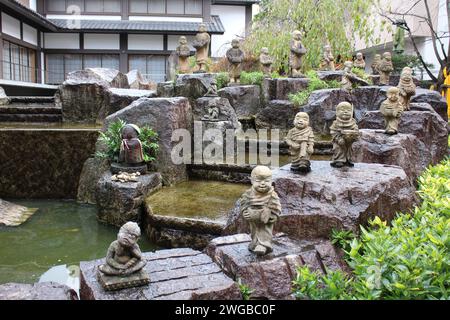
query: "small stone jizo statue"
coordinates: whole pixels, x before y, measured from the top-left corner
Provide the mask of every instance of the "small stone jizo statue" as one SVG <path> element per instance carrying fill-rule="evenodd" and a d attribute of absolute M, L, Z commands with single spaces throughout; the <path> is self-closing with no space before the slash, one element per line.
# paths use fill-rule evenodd
<path fill-rule="evenodd" d="M 401 101 L 400 94 L 400 89 L 396 87 L 390 87 L 387 92 L 387 99 L 382 103 L 380 107 L 380 111 L 383 115 L 385 120 L 385 133 L 391 135 L 398 134 L 398 127 L 400 118 L 403 112 L 403 105 Z"/>
<path fill-rule="evenodd" d="M 211 40 L 211 38 L 207 31 L 206 25 L 202 23 L 199 27 L 199 32 L 196 34 L 195 39 L 192 45 L 196 50 L 196 60 L 197 66 L 195 72 L 198 73 L 203 73 L 207 72 L 206 66 L 208 58 L 209 47 Z"/>
<path fill-rule="evenodd" d="M 374 75 L 378 75 L 379 73 L 379 68 L 381 61 L 381 55 L 379 54 L 375 54 L 374 59 L 371 65 L 372 73 Z"/>
<path fill-rule="evenodd" d="M 189 73 L 190 71 L 189 63 L 188 59 L 191 55 L 189 46 L 187 44 L 187 40 L 185 36 L 181 36 L 179 39 L 179 45 L 176 49 L 176 50 L 178 57 L 178 69 L 177 71 L 182 74 L 185 73 Z"/>
<path fill-rule="evenodd" d="M 217 81 L 214 77 L 211 81 L 211 82 L 206 94 L 205 93 L 205 97 L 217 97 L 218 95 L 217 85 Z"/>
<path fill-rule="evenodd" d="M 292 39 L 290 42 L 290 47 L 289 70 L 289 76 L 293 78 L 304 77 L 301 71 L 302 65 L 302 57 L 306 54 L 307 50 L 303 45 L 301 41 L 301 32 L 297 30 L 293 32 Z"/>
<path fill-rule="evenodd" d="M 329 129 L 333 139 L 333 154 L 331 163 L 331 166 L 339 168 L 345 166 L 353 167 L 352 158 L 352 145 L 359 137 L 359 130 L 356 121 L 353 117 L 353 106 L 348 102 L 340 102 L 336 108 L 336 119 Z"/>
<path fill-rule="evenodd" d="M 307 172 L 311 171 L 310 158 L 314 151 L 314 134 L 312 129 L 309 125 L 309 115 L 303 111 L 296 114 L 294 121 L 294 128 L 289 131 L 285 140 L 289 147 L 289 151 L 291 156 L 291 170 L 295 172 Z"/>
<path fill-rule="evenodd" d="M 329 45 L 325 45 L 323 51 L 323 56 L 321 69 L 327 71 L 335 71 L 335 60 L 333 55 L 331 51 L 331 46 Z"/>
<path fill-rule="evenodd" d="M 119 162 L 127 165 L 128 166 L 138 166 L 143 164 L 144 160 L 142 144 L 139 139 L 140 131 L 139 127 L 133 124 L 128 124 L 123 127 L 122 132 L 122 142 L 120 147 Z"/>
<path fill-rule="evenodd" d="M 272 185 L 272 171 L 267 166 L 257 166 L 252 170 L 251 177 L 252 188 L 246 191 L 242 196 L 240 202 L 240 208 L 243 218 L 249 223 L 252 241 L 249 245 L 249 250 L 260 256 L 267 254 L 273 251 L 272 247 L 273 229 L 274 224 L 278 220 L 281 213 L 281 206 L 279 198 Z"/>
<path fill-rule="evenodd" d="M 380 63 L 378 70 L 380 74 L 380 85 L 389 85 L 390 77 L 392 71 L 394 70 L 392 61 L 392 57 L 390 52 L 386 52 L 383 54 L 383 58 Z"/>
<path fill-rule="evenodd" d="M 352 90 L 353 86 L 353 81 L 352 81 L 355 77 L 355 76 L 352 71 L 353 66 L 353 62 L 351 61 L 346 61 L 344 64 L 343 77 L 342 75 L 341 84 L 342 89 L 348 91 Z"/>
<path fill-rule="evenodd" d="M 360 52 L 359 51 L 356 55 L 356 58 L 353 64 L 354 67 L 357 68 L 364 70 L 365 70 L 366 64 L 362 53 Z"/>
<path fill-rule="evenodd" d="M 413 80 L 412 69 L 409 67 L 404 67 L 401 73 L 400 80 L 397 87 L 398 87 L 400 91 L 400 95 L 404 109 L 405 110 L 410 110 L 410 103 L 411 97 L 415 95 L 416 93 L 416 86 Z"/>
<path fill-rule="evenodd" d="M 271 77 L 272 71 L 272 65 L 274 61 L 272 57 L 269 55 L 269 51 L 267 47 L 263 47 L 262 49 L 261 47 L 261 51 L 259 59 L 262 73 L 263 71 L 264 77 Z"/>
<path fill-rule="evenodd" d="M 231 48 L 226 52 L 226 56 L 230 65 L 229 75 L 230 81 L 231 84 L 236 83 L 240 83 L 240 76 L 242 71 L 241 68 L 241 63 L 243 62 L 244 58 L 244 54 L 243 50 L 240 49 L 240 44 L 238 39 L 233 39 L 232 42 L 232 48 Z"/>
<path fill-rule="evenodd" d="M 101 283 L 105 290 L 114 290 L 137 286 L 144 285 L 149 283 L 149 278 L 147 274 L 143 269 L 147 262 L 142 259 L 142 253 L 137 243 L 141 234 L 139 226 L 134 222 L 126 222 L 120 229 L 116 240 L 111 243 L 108 249 L 106 257 L 106 263 L 98 266 L 98 276 Z"/>

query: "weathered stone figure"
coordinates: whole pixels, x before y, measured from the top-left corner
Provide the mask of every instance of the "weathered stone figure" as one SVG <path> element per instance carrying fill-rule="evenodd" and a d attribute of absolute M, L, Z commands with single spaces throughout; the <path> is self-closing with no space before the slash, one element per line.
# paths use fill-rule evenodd
<path fill-rule="evenodd" d="M 189 73 L 190 71 L 189 63 L 188 59 L 191 55 L 189 46 L 187 44 L 187 40 L 185 36 L 181 36 L 179 39 L 179 45 L 176 49 L 176 50 L 178 57 L 178 73 Z"/>
<path fill-rule="evenodd" d="M 193 41 L 193 46 L 196 50 L 196 59 L 197 67 L 195 73 L 203 73 L 207 72 L 206 68 L 206 64 L 208 59 L 208 55 L 211 38 L 207 31 L 206 25 L 202 23 L 199 27 L 199 31 L 196 35 L 194 42 Z"/>
<path fill-rule="evenodd" d="M 381 55 L 379 54 L 375 54 L 374 59 L 371 65 L 372 73 L 374 75 L 378 75 L 379 73 L 379 68 L 381 61 Z"/>
<path fill-rule="evenodd" d="M 349 91 L 352 90 L 353 86 L 352 78 L 353 80 L 355 76 L 352 71 L 353 66 L 353 62 L 351 61 L 346 61 L 344 64 L 343 76 L 342 77 L 341 81 L 342 89 L 345 90 Z"/>
<path fill-rule="evenodd" d="M 293 78 L 300 77 L 305 77 L 301 72 L 302 64 L 302 57 L 306 54 L 307 50 L 303 45 L 301 41 L 301 32 L 297 30 L 293 32 L 292 39 L 290 42 L 290 47 L 289 70 L 289 76 Z"/>
<path fill-rule="evenodd" d="M 387 92 L 387 97 L 388 99 L 383 102 L 380 107 L 380 111 L 383 115 L 385 120 L 385 133 L 391 135 L 398 133 L 398 127 L 400 118 L 403 111 L 403 106 L 400 97 L 400 89 L 396 87 L 390 87 Z"/>
<path fill-rule="evenodd" d="M 360 69 L 365 70 L 366 64 L 362 53 L 360 52 L 359 51 L 356 55 L 356 59 L 353 64 L 355 68 L 359 68 Z"/>
<path fill-rule="evenodd" d="M 291 156 L 291 170 L 301 172 L 307 172 L 311 171 L 310 162 L 310 158 L 314 151 L 314 134 L 312 129 L 309 125 L 309 115 L 304 112 L 300 112 L 296 114 L 294 121 L 294 128 L 289 131 L 287 135 L 285 140 L 289 147 L 289 151 Z"/>
<path fill-rule="evenodd" d="M 323 56 L 321 69 L 327 71 L 335 71 L 335 66 L 334 57 L 331 51 L 331 46 L 329 45 L 325 45 L 323 51 Z"/>
<path fill-rule="evenodd" d="M 131 166 L 136 165 L 140 165 L 144 162 L 144 158 L 143 153 L 142 144 L 138 137 L 139 137 L 140 131 L 139 127 L 133 124 L 128 124 L 123 127 L 122 132 L 122 142 L 120 147 L 119 162 Z"/>
<path fill-rule="evenodd" d="M 333 154 L 331 166 L 339 168 L 345 166 L 355 166 L 352 162 L 352 145 L 359 137 L 359 130 L 356 121 L 353 117 L 353 106 L 348 102 L 340 102 L 336 108 L 336 119 L 330 127 L 330 132 L 333 138 Z"/>
<path fill-rule="evenodd" d="M 116 240 L 111 243 L 108 249 L 106 257 L 106 263 L 98 267 L 99 275 L 99 279 L 105 290 L 113 290 L 142 285 L 149 283 L 149 278 L 143 269 L 147 262 L 142 259 L 142 254 L 137 242 L 141 234 L 139 226 L 134 222 L 126 222 L 120 229 Z"/>
<path fill-rule="evenodd" d="M 380 85 L 389 85 L 390 75 L 393 70 L 394 70 L 392 61 L 392 57 L 390 52 L 386 52 L 383 54 L 383 58 L 381 61 L 378 69 L 380 73 Z"/>
<path fill-rule="evenodd" d="M 278 219 L 281 213 L 281 206 L 279 198 L 272 185 L 272 172 L 267 166 L 256 166 L 251 173 L 251 178 L 252 188 L 246 191 L 242 196 L 240 202 L 241 213 L 244 219 L 249 222 L 252 241 L 249 246 L 249 250 L 259 255 L 264 255 L 273 251 L 272 247 L 273 229 L 274 224 Z"/>
<path fill-rule="evenodd" d="M 242 71 L 241 68 L 241 63 L 243 62 L 244 58 L 244 54 L 243 50 L 240 49 L 240 44 L 238 39 L 233 39 L 232 42 L 232 48 L 231 48 L 226 52 L 226 56 L 230 64 L 230 68 L 229 73 L 230 83 L 240 83 L 240 76 Z"/>
<path fill-rule="evenodd" d="M 264 47 L 260 49 L 262 50 L 261 51 L 259 59 L 261 70 L 263 73 L 265 77 L 271 77 L 272 69 L 272 65 L 274 61 L 272 57 L 269 55 L 269 51 L 268 48 Z"/>
<path fill-rule="evenodd" d="M 207 121 L 218 121 L 220 112 L 219 108 L 215 105 L 211 105 L 208 109 L 208 114 L 203 116 L 202 119 L 202 120 Z"/>
<path fill-rule="evenodd" d="M 399 88 L 401 101 L 405 110 L 410 110 L 410 103 L 411 97 L 415 95 L 416 93 L 416 86 L 413 80 L 412 71 L 413 70 L 409 67 L 404 67 L 401 74 L 399 83 L 397 87 Z"/>
<path fill-rule="evenodd" d="M 207 97 L 216 97 L 218 96 L 217 87 L 217 81 L 214 77 L 214 79 L 212 79 L 209 87 L 206 94 L 204 95 Z"/>

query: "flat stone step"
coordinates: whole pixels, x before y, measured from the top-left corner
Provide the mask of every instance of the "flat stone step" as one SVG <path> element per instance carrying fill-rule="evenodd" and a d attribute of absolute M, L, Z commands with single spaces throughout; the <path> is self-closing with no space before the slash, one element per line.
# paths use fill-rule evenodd
<path fill-rule="evenodd" d="M 54 103 L 55 99 L 54 100 L 54 96 L 10 96 L 9 98 L 11 99 L 11 103 Z"/>
<path fill-rule="evenodd" d="M 4 114 L 0 113 L 0 122 L 38 122 L 42 123 L 51 122 L 61 122 L 62 120 L 62 115 L 60 114 L 14 114 L 8 113 Z"/>
<path fill-rule="evenodd" d="M 38 105 L 40 104 L 26 105 L 21 105 L 11 104 L 13 105 L 4 106 L 0 107 L 0 114 L 62 114 L 61 108 L 59 107 L 55 107 L 54 105 L 50 104 Z"/>

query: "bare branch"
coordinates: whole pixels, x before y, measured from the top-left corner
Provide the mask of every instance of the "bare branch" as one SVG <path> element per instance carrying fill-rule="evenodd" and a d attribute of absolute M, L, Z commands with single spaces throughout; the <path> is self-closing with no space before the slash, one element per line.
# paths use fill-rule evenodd
<path fill-rule="evenodd" d="M 424 0 L 424 2 L 426 10 L 427 18 L 431 33 L 433 49 L 435 53 L 437 59 L 442 67 L 444 67 L 445 63 L 443 59 L 441 57 L 438 51 L 438 49 L 436 43 L 437 39 L 436 38 L 437 34 L 435 30 L 432 22 L 431 15 L 428 3 L 428 0 Z M 443 45 L 441 42 L 442 47 L 443 49 Z M 444 54 L 445 56 L 445 51 Z"/>

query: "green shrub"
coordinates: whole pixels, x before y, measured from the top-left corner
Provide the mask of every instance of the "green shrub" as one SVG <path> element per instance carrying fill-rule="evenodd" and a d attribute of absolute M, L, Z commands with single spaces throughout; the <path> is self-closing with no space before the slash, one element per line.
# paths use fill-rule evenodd
<path fill-rule="evenodd" d="M 372 78 L 371 78 L 369 74 L 368 74 L 363 70 L 359 68 L 354 67 L 353 69 L 352 67 L 352 73 L 353 73 L 358 77 L 366 81 L 370 84 L 373 84 Z"/>
<path fill-rule="evenodd" d="M 294 282 L 294 294 L 299 297 L 313 299 L 438 299 L 450 299 L 450 291 L 450 159 L 446 158 L 441 164 L 427 169 L 419 179 L 419 188 L 418 193 L 422 201 L 411 213 L 397 215 L 390 225 L 377 217 L 370 222 L 368 228 L 361 227 L 361 234 L 359 238 L 350 239 L 344 244 L 347 262 L 353 270 L 353 277 L 349 278 L 343 274 L 330 273 L 325 276 L 305 271 L 303 267 L 298 270 L 298 275 Z M 335 288 L 345 288 L 344 292 Z"/>
<path fill-rule="evenodd" d="M 412 68 L 413 70 L 413 75 L 415 70 L 415 69 L 419 69 L 422 73 L 425 70 L 422 63 L 419 58 L 418 56 L 414 55 L 398 54 L 394 54 L 392 57 L 392 61 L 394 69 L 393 73 L 396 74 L 400 74 L 403 68 L 407 66 Z M 434 68 L 433 64 L 426 63 L 427 67 L 430 68 Z"/>
<path fill-rule="evenodd" d="M 229 74 L 226 72 L 221 72 L 216 75 L 217 87 L 218 91 L 219 90 L 227 86 L 230 80 L 229 78 Z"/>
<path fill-rule="evenodd" d="M 261 86 L 264 78 L 264 76 L 262 72 L 247 72 L 243 71 L 241 74 L 240 79 L 241 84 L 244 85 L 257 85 Z"/>
<path fill-rule="evenodd" d="M 99 158 L 107 159 L 110 161 L 117 161 L 119 156 L 120 150 L 120 146 L 122 142 L 121 133 L 122 129 L 127 123 L 120 119 L 110 124 L 106 132 L 100 132 L 100 141 L 105 144 L 106 152 L 98 151 L 95 156 Z M 142 145 L 144 160 L 146 162 L 151 162 L 155 160 L 155 157 L 159 149 L 158 140 L 158 134 L 149 127 L 144 125 L 140 130 L 139 140 L 141 141 Z"/>
<path fill-rule="evenodd" d="M 250 300 L 251 294 L 255 291 L 248 286 L 242 283 L 241 279 L 239 278 L 237 282 L 237 284 L 242 295 L 244 301 L 245 300 Z"/>

